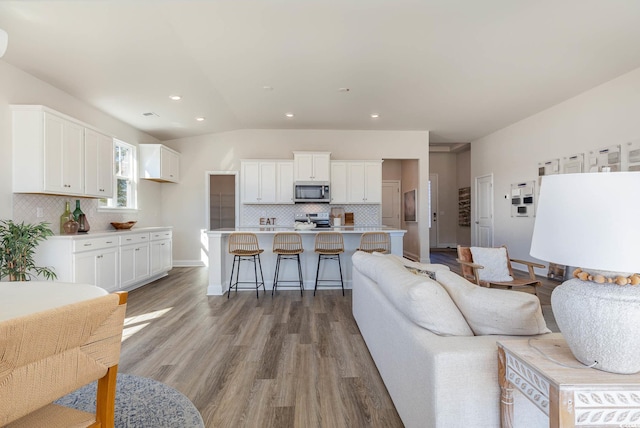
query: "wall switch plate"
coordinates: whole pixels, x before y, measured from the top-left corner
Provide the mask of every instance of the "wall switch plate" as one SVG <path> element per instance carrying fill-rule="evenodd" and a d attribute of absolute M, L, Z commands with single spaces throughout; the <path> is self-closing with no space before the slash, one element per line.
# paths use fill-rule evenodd
<path fill-rule="evenodd" d="M 42 218 L 43 216 L 43 208 L 41 207 L 37 207 L 36 210 L 36 217 L 38 218 Z"/>

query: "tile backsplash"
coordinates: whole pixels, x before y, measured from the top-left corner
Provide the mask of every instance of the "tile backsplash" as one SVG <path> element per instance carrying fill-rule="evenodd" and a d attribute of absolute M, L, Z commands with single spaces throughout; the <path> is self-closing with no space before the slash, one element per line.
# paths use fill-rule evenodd
<path fill-rule="evenodd" d="M 309 204 L 277 205 L 241 205 L 240 210 L 240 225 L 245 226 L 254 226 L 259 225 L 259 221 L 261 217 L 276 218 L 276 225 L 281 226 L 292 226 L 294 221 L 294 215 L 297 213 L 307 213 L 330 212 L 332 206 L 327 204 Z M 380 225 L 382 220 L 381 205 L 341 205 L 346 212 L 353 212 L 355 224 L 361 226 L 376 225 Z"/>
<path fill-rule="evenodd" d="M 38 194 L 23 194 L 13 193 L 13 220 L 17 222 L 35 223 L 44 222 L 49 223 L 53 232 L 57 234 L 60 232 L 59 227 L 60 217 L 64 211 L 65 207 L 65 202 L 70 201 L 70 207 L 72 212 L 75 208 L 75 201 L 80 199 L 80 205 L 82 210 L 86 216 L 92 231 L 99 231 L 112 230 L 110 223 L 113 222 L 138 221 L 138 214 L 133 212 L 122 213 L 114 212 L 98 212 L 98 199 Z M 37 216 L 41 210 L 41 217 Z"/>

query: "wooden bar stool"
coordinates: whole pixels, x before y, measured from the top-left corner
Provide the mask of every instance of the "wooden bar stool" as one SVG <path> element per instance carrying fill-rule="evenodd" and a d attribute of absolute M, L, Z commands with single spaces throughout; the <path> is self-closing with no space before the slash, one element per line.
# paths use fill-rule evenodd
<path fill-rule="evenodd" d="M 390 253 L 390 241 L 388 233 L 384 232 L 364 232 L 361 236 L 360 244 L 358 250 L 370 253 L 377 252 L 386 254 Z"/>
<path fill-rule="evenodd" d="M 273 248 L 272 252 L 277 255 L 277 260 L 275 270 L 272 292 L 272 297 L 278 286 L 278 283 L 298 283 L 302 297 L 304 288 L 300 258 L 300 254 L 304 252 L 301 235 L 296 232 L 279 232 L 274 235 L 273 242 Z M 281 259 L 286 260 L 297 260 L 298 270 L 298 280 L 278 280 Z"/>
<path fill-rule="evenodd" d="M 344 287 L 341 267 L 340 254 L 344 252 L 344 244 L 342 234 L 338 232 L 318 232 L 315 237 L 315 251 L 318 255 L 318 261 L 315 284 L 314 291 L 314 297 L 319 282 L 337 282 L 337 279 L 318 279 L 321 260 L 337 260 L 340 274 L 340 284 L 342 288 L 342 292 L 344 297 Z"/>
<path fill-rule="evenodd" d="M 228 252 L 234 256 L 227 298 L 229 298 L 231 289 L 235 284 L 236 294 L 238 290 L 238 284 L 250 284 L 253 282 L 245 281 L 239 281 L 240 261 L 252 261 L 254 265 L 255 282 L 256 296 L 259 297 L 259 286 L 262 285 L 264 293 L 266 292 L 260 259 L 260 255 L 264 250 L 259 248 L 257 235 L 252 233 L 240 232 L 234 232 L 229 235 L 228 244 Z M 259 265 L 260 270 L 261 282 L 258 282 L 257 269 Z M 236 282 L 233 282 L 234 270 L 236 266 L 237 261 Z"/>

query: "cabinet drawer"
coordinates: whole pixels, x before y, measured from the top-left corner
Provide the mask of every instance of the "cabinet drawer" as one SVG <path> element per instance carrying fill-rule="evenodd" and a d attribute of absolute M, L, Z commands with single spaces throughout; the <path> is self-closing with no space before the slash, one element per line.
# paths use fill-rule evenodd
<path fill-rule="evenodd" d="M 86 251 L 95 250 L 116 246 L 118 245 L 118 236 L 109 236 L 107 237 L 101 237 L 82 239 L 73 239 L 73 251 L 74 253 Z"/>
<path fill-rule="evenodd" d="M 138 243 L 149 242 L 149 233 L 132 233 L 130 234 L 125 234 L 120 236 L 120 245 L 125 245 Z"/>
<path fill-rule="evenodd" d="M 171 239 L 172 237 L 172 232 L 173 231 L 169 230 L 167 231 L 151 232 L 151 240 L 154 241 L 164 239 Z"/>

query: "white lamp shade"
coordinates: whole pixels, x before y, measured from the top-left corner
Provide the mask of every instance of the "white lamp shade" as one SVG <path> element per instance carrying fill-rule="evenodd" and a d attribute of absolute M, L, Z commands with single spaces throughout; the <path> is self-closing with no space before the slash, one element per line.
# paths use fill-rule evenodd
<path fill-rule="evenodd" d="M 554 263 L 596 270 L 631 273 L 640 273 L 640 172 L 611 172 L 605 173 L 567 174 L 546 176 L 542 178 L 530 253 L 535 258 Z"/>
<path fill-rule="evenodd" d="M 8 44 L 8 36 L 7 32 L 1 29 L 0 30 L 0 58 L 5 54 Z"/>

